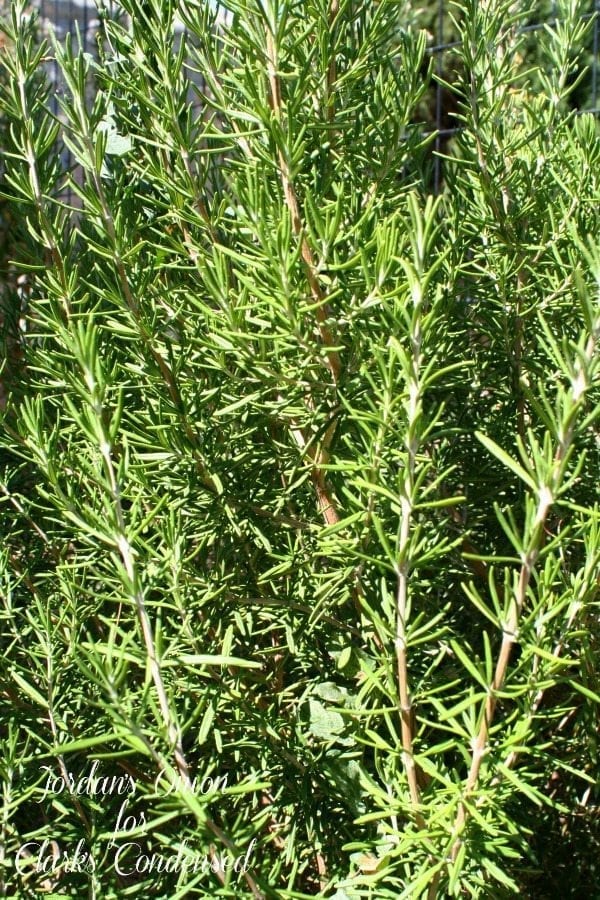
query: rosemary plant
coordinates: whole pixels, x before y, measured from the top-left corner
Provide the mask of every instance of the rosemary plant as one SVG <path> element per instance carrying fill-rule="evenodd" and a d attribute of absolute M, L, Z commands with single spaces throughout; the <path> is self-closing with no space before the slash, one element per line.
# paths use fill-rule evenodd
<path fill-rule="evenodd" d="M 2 196 L 27 233 L 13 263 L 27 285 L 10 300 L 22 321 L 19 378 L 10 378 L 0 426 L 3 804 L 0 837 L 1 896 L 209 898 L 410 898 L 544 896 L 546 871 L 559 884 L 561 860 L 547 840 L 560 827 L 567 852 L 578 857 L 581 891 L 596 883 L 592 823 L 596 794 L 598 697 L 600 280 L 599 211 L 600 147 L 595 119 L 568 112 L 590 23 L 577 0 L 559 1 L 557 21 L 538 36 L 534 71 L 523 67 L 523 19 L 512 0 L 461 0 L 456 9 L 460 82 L 452 84 L 461 128 L 438 197 L 429 196 L 432 144 L 419 119 L 431 77 L 424 33 L 413 27 L 410 5 L 391 0 L 227 0 L 227 14 L 202 0 L 122 0 L 120 18 L 100 11 L 103 25 L 97 58 L 70 42 L 37 45 L 23 0 L 14 0 L 2 55 L 1 111 L 11 128 L 4 151 Z M 41 60 L 54 56 L 66 86 L 54 116 Z M 590 836 L 583 850 L 574 837 L 583 818 Z M 75 164 L 65 173 L 59 151 L 67 147 Z"/>

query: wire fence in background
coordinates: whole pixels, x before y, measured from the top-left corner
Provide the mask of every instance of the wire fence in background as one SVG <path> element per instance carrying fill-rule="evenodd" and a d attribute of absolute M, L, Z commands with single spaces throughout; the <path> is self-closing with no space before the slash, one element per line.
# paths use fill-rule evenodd
<path fill-rule="evenodd" d="M 571 99 L 572 108 L 581 113 L 589 112 L 599 116 L 598 78 L 600 47 L 600 0 L 590 0 L 582 6 L 581 19 L 593 21 L 585 46 L 581 48 L 587 72 Z M 454 69 L 453 59 L 460 42 L 457 37 L 456 26 L 450 15 L 451 0 L 435 0 L 435 19 L 430 10 L 428 28 L 430 38 L 428 51 L 435 59 L 434 70 L 438 79 L 452 82 Z M 529 45 L 528 52 L 535 57 L 535 45 L 538 34 L 560 22 L 558 3 L 550 0 L 535 0 L 520 4 L 529 21 L 518 29 Z M 437 79 L 434 87 L 435 107 L 432 118 L 436 133 L 435 146 L 436 154 L 443 150 L 448 142 L 459 130 L 454 114 L 454 105 L 449 101 L 449 91 Z M 435 193 L 439 191 L 442 174 L 442 160 L 437 154 L 434 158 L 434 175 Z"/>
<path fill-rule="evenodd" d="M 42 31 L 47 31 L 52 27 L 60 41 L 69 34 L 78 39 L 84 52 L 96 54 L 98 36 L 101 31 L 101 17 L 93 0 L 37 0 L 33 5 L 39 12 Z M 437 76 L 445 81 L 452 80 L 454 54 L 459 44 L 456 34 L 456 27 L 450 14 L 451 0 L 424 0 L 414 15 L 412 23 L 425 28 L 428 34 L 428 53 L 435 58 L 434 69 Z M 583 7 L 582 18 L 594 20 L 583 55 L 587 70 L 586 76 L 578 86 L 572 102 L 577 111 L 599 114 L 600 0 L 590 0 Z M 430 90 L 426 129 L 436 132 L 434 148 L 439 154 L 458 130 L 457 121 L 454 117 L 455 109 L 448 90 L 437 80 Z M 529 20 L 520 30 L 534 42 L 536 34 L 546 27 L 557 23 L 558 4 L 549 0 L 535 0 L 523 6 Z M 48 75 L 54 87 L 53 112 L 58 113 L 58 97 L 64 89 L 57 64 L 54 60 L 48 67 Z M 102 15 L 117 16 L 122 14 L 117 0 L 103 0 Z M 435 154 L 433 179 L 435 193 L 439 190 L 442 178 L 442 159 Z M 69 152 L 65 151 L 65 164 L 70 165 Z"/>

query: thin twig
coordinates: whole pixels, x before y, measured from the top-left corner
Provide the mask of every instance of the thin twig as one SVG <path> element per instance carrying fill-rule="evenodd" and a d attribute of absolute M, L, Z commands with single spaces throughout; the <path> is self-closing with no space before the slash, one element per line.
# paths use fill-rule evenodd
<path fill-rule="evenodd" d="M 285 199 L 290 215 L 294 233 L 301 241 L 301 253 L 311 294 L 316 305 L 315 310 L 322 344 L 326 350 L 327 361 L 334 383 L 337 384 L 341 373 L 341 365 L 340 358 L 327 322 L 326 299 L 318 278 L 317 267 L 312 250 L 306 238 L 300 206 L 286 155 L 279 149 L 278 154 L 280 176 Z M 280 80 L 277 72 L 278 58 L 273 36 L 270 30 L 267 34 L 267 54 L 268 74 L 271 93 L 271 105 L 276 118 L 281 122 L 283 111 Z"/>
<path fill-rule="evenodd" d="M 335 52 L 335 47 L 332 45 L 332 50 L 327 75 L 326 85 L 327 85 L 326 95 L 327 113 L 327 119 L 331 126 L 335 118 L 335 105 L 333 101 L 334 93 L 334 88 L 337 77 L 337 70 Z M 335 20 L 339 12 L 339 0 L 330 0 L 329 15 L 329 32 L 333 45 Z M 331 132 L 331 140 L 333 136 L 333 132 Z"/>
<path fill-rule="evenodd" d="M 498 693 L 502 690 L 508 670 L 513 646 L 517 638 L 519 623 L 530 583 L 544 543 L 546 521 L 561 483 L 573 439 L 576 417 L 582 405 L 587 383 L 586 367 L 590 364 L 595 354 L 600 323 L 598 322 L 587 340 L 582 361 L 576 364 L 575 373 L 569 391 L 571 401 L 570 412 L 566 415 L 558 439 L 548 483 L 539 487 L 538 503 L 527 548 L 524 553 L 517 584 L 508 617 L 503 629 L 503 636 L 492 680 L 488 692 L 478 733 L 473 745 L 471 763 L 453 829 L 453 839 L 450 856 L 453 861 L 457 858 L 462 842 L 461 835 L 468 817 L 466 801 L 478 784 L 483 759 L 487 751 L 489 736 L 497 705 Z M 437 890 L 438 876 L 432 886 Z"/>
<path fill-rule="evenodd" d="M 398 690 L 404 765 L 407 777 L 411 802 L 419 828 L 425 828 L 425 822 L 419 811 L 420 799 L 419 772 L 414 760 L 413 749 L 415 726 L 409 683 L 407 641 L 407 625 L 409 594 L 410 545 L 412 525 L 419 432 L 417 424 L 421 414 L 422 394 L 420 371 L 422 360 L 422 341 L 421 316 L 423 299 L 419 294 L 413 313 L 410 338 L 411 346 L 410 370 L 408 374 L 408 399 L 406 405 L 406 447 L 407 455 L 400 501 L 401 515 L 398 549 L 396 606 L 396 632 L 395 637 Z"/>
<path fill-rule="evenodd" d="M 294 235 L 299 239 L 304 267 L 311 295 L 315 303 L 315 313 L 322 346 L 325 348 L 327 361 L 334 387 L 337 387 L 341 372 L 341 362 L 327 321 L 326 298 L 319 281 L 316 264 L 312 250 L 306 238 L 300 206 L 286 155 L 280 148 L 278 152 L 279 170 L 285 201 L 289 211 Z M 299 448 L 308 454 L 312 462 L 311 475 L 320 511 L 327 525 L 338 524 L 340 518 L 332 492 L 327 482 L 324 467 L 328 462 L 329 450 L 335 431 L 335 422 L 332 423 L 318 449 L 312 450 L 307 437 L 299 427 L 292 426 L 292 434 Z M 280 79 L 278 73 L 278 57 L 273 35 L 269 29 L 266 36 L 267 50 L 267 64 L 271 106 L 277 121 L 282 121 L 283 109 Z M 308 403 L 312 408 L 312 400 L 309 396 Z"/>
<path fill-rule="evenodd" d="M 183 750 L 181 732 L 171 709 L 162 675 L 161 665 L 156 649 L 153 632 L 145 602 L 143 591 L 140 585 L 133 555 L 133 551 L 126 534 L 126 528 L 120 490 L 112 459 L 111 450 L 107 435 L 103 435 L 103 441 L 101 450 L 110 484 L 117 522 L 118 534 L 117 546 L 131 589 L 142 632 L 151 675 L 157 695 L 161 714 L 173 755 L 177 772 L 185 789 L 191 792 L 193 788 L 188 763 Z M 236 851 L 235 845 L 213 820 L 207 818 L 206 823 L 212 832 L 231 853 Z M 256 900 L 262 900 L 263 895 L 249 872 L 244 872 L 244 878 Z M 220 879 L 223 883 L 222 872 Z"/>

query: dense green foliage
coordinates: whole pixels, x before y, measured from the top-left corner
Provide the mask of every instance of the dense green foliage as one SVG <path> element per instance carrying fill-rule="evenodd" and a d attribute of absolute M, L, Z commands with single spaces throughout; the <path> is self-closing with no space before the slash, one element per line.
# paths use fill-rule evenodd
<path fill-rule="evenodd" d="M 429 82 L 425 33 L 410 27 L 397 0 L 229 0 L 232 24 L 224 31 L 202 0 L 123 2 L 131 21 L 106 22 L 99 63 L 67 46 L 36 47 L 20 0 L 13 5 L 0 106 L 10 125 L 3 194 L 28 229 L 15 266 L 29 278 L 22 374 L 2 415 L 0 434 L 0 582 L 3 810 L 0 837 L 4 896 L 77 897 L 425 898 L 583 895 L 596 885 L 598 681 L 600 322 L 600 147 L 595 119 L 568 113 L 589 28 L 576 1 L 558 3 L 561 23 L 538 35 L 536 71 L 523 72 L 521 21 L 511 2 L 464 0 L 458 10 L 460 82 L 454 89 L 463 129 L 445 170 L 444 193 L 429 197 L 430 147 L 419 118 Z M 54 52 L 67 84 L 59 120 L 51 115 L 39 59 Z M 65 176 L 56 143 L 69 147 L 78 166 Z M 62 199 L 67 182 L 78 200 L 70 207 Z M 561 882 L 564 858 L 578 864 Z M 176 38 L 175 13 L 189 31 Z"/>
<path fill-rule="evenodd" d="M 9 381 L 18 377 L 20 354 L 18 335 L 18 321 L 22 303 L 19 297 L 18 275 L 10 263 L 16 252 L 16 248 L 21 238 L 22 223 L 19 217 L 15 218 L 15 211 L 10 202 L 0 198 L 0 409 L 5 406 Z M 0 108 L 0 147 L 5 148 L 10 146 L 9 122 Z M 4 21 L 7 11 L 5 0 L 0 0 L 0 21 Z M 5 50 L 6 36 L 0 32 L 0 54 Z M 6 80 L 9 76 L 4 69 L 0 74 L 0 80 Z M 0 159 L 0 179 L 4 168 L 2 159 Z"/>

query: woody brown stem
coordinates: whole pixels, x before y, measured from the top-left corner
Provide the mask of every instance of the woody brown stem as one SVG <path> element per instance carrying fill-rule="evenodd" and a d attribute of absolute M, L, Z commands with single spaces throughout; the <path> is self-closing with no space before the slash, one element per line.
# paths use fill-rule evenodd
<path fill-rule="evenodd" d="M 335 106 L 333 100 L 334 87 L 337 76 L 337 69 L 334 49 L 332 51 L 327 74 L 327 92 L 326 96 L 327 108 L 327 119 L 329 124 L 333 124 L 335 116 Z M 333 38 L 334 23 L 339 11 L 339 0 L 331 0 L 329 11 L 329 26 L 330 34 Z"/>
<path fill-rule="evenodd" d="M 303 221 L 300 206 L 286 155 L 279 149 L 278 154 L 279 171 L 286 204 L 290 213 L 292 228 L 295 236 L 299 238 L 301 246 L 301 254 L 311 295 L 316 305 L 315 313 L 322 344 L 326 349 L 326 358 L 334 383 L 337 384 L 341 371 L 341 364 L 327 320 L 326 297 L 321 287 L 317 273 L 317 267 L 312 250 L 304 232 Z M 272 111 L 277 119 L 281 121 L 283 110 L 280 80 L 277 71 L 277 53 L 273 36 L 270 30 L 267 34 L 267 59 Z"/>
<path fill-rule="evenodd" d="M 473 746 L 471 764 L 453 828 L 453 840 L 450 857 L 456 861 L 462 843 L 461 834 L 468 817 L 466 799 L 476 788 L 479 780 L 483 758 L 486 752 L 490 733 L 496 709 L 498 692 L 502 690 L 509 666 L 513 643 L 515 642 L 522 611 L 531 579 L 544 544 L 546 522 L 564 475 L 565 466 L 573 440 L 576 416 L 580 409 L 587 384 L 586 365 L 590 364 L 595 353 L 600 325 L 599 321 L 586 342 L 583 361 L 577 363 L 569 394 L 571 405 L 561 424 L 551 470 L 547 483 L 538 487 L 538 505 L 526 549 L 524 553 L 513 600 L 507 622 L 504 626 L 502 640 L 493 678 L 489 688 L 478 733 Z M 439 874 L 432 884 L 429 896 L 434 898 L 439 880 Z"/>
<path fill-rule="evenodd" d="M 341 361 L 327 319 L 326 296 L 319 281 L 314 255 L 306 236 L 299 202 L 286 154 L 279 148 L 278 153 L 279 173 L 286 205 L 290 214 L 293 233 L 299 240 L 304 269 L 311 296 L 315 304 L 315 312 L 321 344 L 325 349 L 326 359 L 334 387 L 338 384 L 341 372 Z M 307 450 L 312 463 L 311 475 L 320 511 L 327 525 L 337 524 L 340 519 L 333 493 L 327 482 L 324 467 L 328 461 L 329 451 L 335 429 L 333 424 L 327 431 L 319 447 L 311 452 L 306 434 L 298 426 L 292 429 L 293 435 L 300 449 Z M 282 121 L 283 105 L 280 80 L 277 70 L 277 50 L 272 32 L 268 30 L 266 38 L 268 76 L 271 107 L 277 120 Z M 312 397 L 307 400 L 309 407 L 313 406 Z"/>
<path fill-rule="evenodd" d="M 413 752 L 415 722 L 409 685 L 407 630 L 409 595 L 410 542 L 414 508 L 415 479 L 419 441 L 418 423 L 420 416 L 422 397 L 420 370 L 422 359 L 422 335 L 420 317 L 422 298 L 420 294 L 415 299 L 415 316 L 410 337 L 413 351 L 408 378 L 408 396 L 406 404 L 407 427 L 406 448 L 407 453 L 404 478 L 401 494 L 401 518 L 398 548 L 396 609 L 396 633 L 395 638 L 398 693 L 404 765 L 415 819 L 419 828 L 425 828 L 425 822 L 419 811 L 420 799 L 420 769 L 415 763 Z"/>
<path fill-rule="evenodd" d="M 517 297 L 515 315 L 514 368 L 514 390 L 517 400 L 517 433 L 523 442 L 525 440 L 526 422 L 526 413 L 525 396 L 521 382 L 523 370 L 524 331 L 523 308 L 523 291 L 526 281 L 526 273 L 522 266 L 517 274 Z"/>

